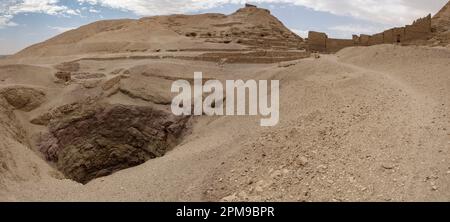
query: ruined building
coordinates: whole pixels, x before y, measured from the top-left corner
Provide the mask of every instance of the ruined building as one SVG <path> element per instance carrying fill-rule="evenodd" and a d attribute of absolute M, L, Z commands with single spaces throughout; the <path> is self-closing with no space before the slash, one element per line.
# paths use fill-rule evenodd
<path fill-rule="evenodd" d="M 245 8 L 257 8 L 257 6 L 255 5 L 251 5 L 253 4 L 246 3 L 245 6 Z"/>
<path fill-rule="evenodd" d="M 325 33 L 315 32 L 313 31 L 309 32 L 308 41 L 309 50 L 312 51 L 333 53 L 347 47 L 356 46 L 368 46 L 380 44 L 406 44 L 429 39 L 431 37 L 432 29 L 432 19 L 430 14 L 427 17 L 421 18 L 415 21 L 412 25 L 408 25 L 404 27 L 393 28 L 377 34 L 371 35 L 359 35 L 361 36 L 354 35 L 352 39 L 337 39 L 329 38 Z"/>

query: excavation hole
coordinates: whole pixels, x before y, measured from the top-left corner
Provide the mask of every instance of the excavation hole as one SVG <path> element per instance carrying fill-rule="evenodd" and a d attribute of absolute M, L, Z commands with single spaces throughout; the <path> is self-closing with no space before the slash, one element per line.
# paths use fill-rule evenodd
<path fill-rule="evenodd" d="M 48 127 L 50 132 L 42 136 L 38 144 L 39 149 L 45 157 L 49 161 L 68 178 L 84 184 L 96 178 L 106 176 L 118 171 L 139 165 L 151 159 L 163 156 L 166 152 L 178 144 L 188 131 L 189 117 L 177 117 L 168 112 L 148 107 L 117 105 L 103 105 L 86 109 L 73 115 L 51 121 Z"/>

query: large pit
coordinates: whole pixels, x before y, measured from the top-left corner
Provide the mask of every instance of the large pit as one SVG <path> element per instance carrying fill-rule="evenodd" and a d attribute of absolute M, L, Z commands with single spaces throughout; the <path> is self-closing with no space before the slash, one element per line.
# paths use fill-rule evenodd
<path fill-rule="evenodd" d="M 38 143 L 38 147 L 46 159 L 50 162 L 68 178 L 84 184 L 96 178 L 106 176 L 123 169 L 139 165 L 151 159 L 163 156 L 166 152 L 178 144 L 186 131 L 189 118 L 185 117 L 177 117 L 168 112 L 149 107 L 122 105 L 112 105 L 108 104 L 85 108 L 77 111 L 73 110 L 68 115 L 50 120 L 48 126 L 48 132 L 41 137 Z"/>

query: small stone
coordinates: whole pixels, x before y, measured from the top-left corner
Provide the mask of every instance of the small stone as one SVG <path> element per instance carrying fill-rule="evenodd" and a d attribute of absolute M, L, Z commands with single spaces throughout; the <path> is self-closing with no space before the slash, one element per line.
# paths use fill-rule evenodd
<path fill-rule="evenodd" d="M 435 191 L 439 190 L 438 189 L 438 188 L 435 184 L 433 187 L 432 185 L 432 190 Z"/>
<path fill-rule="evenodd" d="M 280 170 L 275 170 L 270 176 L 271 178 L 275 178 L 281 176 L 281 174 L 282 174 Z"/>
<path fill-rule="evenodd" d="M 260 193 L 264 191 L 262 187 L 260 186 L 256 186 L 255 189 L 256 192 Z"/>
<path fill-rule="evenodd" d="M 240 191 L 242 192 L 239 192 L 238 196 L 243 199 L 248 199 L 248 195 L 247 194 L 245 191 Z"/>
<path fill-rule="evenodd" d="M 352 183 L 356 182 L 356 178 L 352 176 L 350 176 L 349 179 L 350 182 Z"/>
<path fill-rule="evenodd" d="M 308 159 L 306 157 L 302 156 L 301 155 L 298 159 L 300 165 L 302 166 L 306 166 L 308 163 Z"/>
<path fill-rule="evenodd" d="M 320 165 L 316 168 L 321 172 L 325 172 L 328 168 L 328 167 L 324 165 Z"/>
<path fill-rule="evenodd" d="M 228 196 L 221 199 L 222 202 L 234 202 L 238 199 L 236 195 L 237 194 L 233 194 L 233 195 Z"/>
<path fill-rule="evenodd" d="M 395 166 L 393 164 L 385 163 L 381 165 L 383 166 L 382 167 L 385 169 L 390 170 L 395 168 Z"/>

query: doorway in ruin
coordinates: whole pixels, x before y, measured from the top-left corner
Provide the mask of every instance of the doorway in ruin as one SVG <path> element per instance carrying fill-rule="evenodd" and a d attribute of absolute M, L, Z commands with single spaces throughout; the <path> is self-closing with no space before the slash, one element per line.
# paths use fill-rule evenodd
<path fill-rule="evenodd" d="M 397 43 L 401 43 L 401 35 L 397 35 L 396 41 Z"/>

